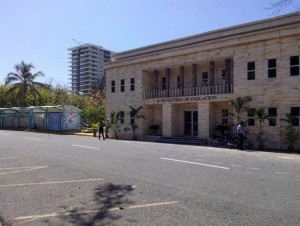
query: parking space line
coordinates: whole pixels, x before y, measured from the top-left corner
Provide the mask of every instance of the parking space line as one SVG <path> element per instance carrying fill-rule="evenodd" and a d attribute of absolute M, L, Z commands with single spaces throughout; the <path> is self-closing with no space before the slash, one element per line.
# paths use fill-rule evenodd
<path fill-rule="evenodd" d="M 24 137 L 27 139 L 31 140 L 35 140 L 40 141 L 41 139 L 29 137 Z"/>
<path fill-rule="evenodd" d="M 214 165 L 206 164 L 202 163 L 194 162 L 187 161 L 175 159 L 165 158 L 160 158 L 163 160 L 167 160 L 172 161 L 185 163 L 198 165 L 210 167 L 222 169 L 226 169 L 227 170 L 231 168 L 225 167 Z"/>
<path fill-rule="evenodd" d="M 43 185 L 59 184 L 74 183 L 88 182 L 95 181 L 101 181 L 105 179 L 97 178 L 93 178 L 95 179 L 86 179 L 78 180 L 62 181 L 56 181 L 44 182 L 28 183 L 18 184 L 14 184 L 0 185 L 0 189 L 2 187 L 15 187 L 26 186 Z"/>
<path fill-rule="evenodd" d="M 75 213 L 71 211 L 72 212 L 58 212 L 47 214 L 39 215 L 23 216 L 17 217 L 13 220 L 18 221 L 23 221 L 23 223 L 26 222 L 33 221 L 39 219 L 55 217 L 67 216 Z M 123 212 L 125 210 L 144 208 L 151 207 L 155 207 L 169 205 L 174 205 L 179 203 L 179 201 L 169 201 L 171 202 L 152 203 L 138 205 L 130 206 L 126 206 L 122 207 Z M 86 210 L 88 211 L 84 211 L 76 212 L 76 214 L 90 214 L 99 212 L 99 210 Z M 114 208 L 110 208 L 109 211 L 115 211 L 120 210 L 120 207 L 116 207 Z"/>
<path fill-rule="evenodd" d="M 35 170 L 47 168 L 49 166 L 38 166 L 36 167 L 22 167 L 6 168 L 0 168 L 0 170 L 15 170 L 13 171 L 0 173 L 0 175 L 3 175 L 15 173 L 23 172 Z"/>
<path fill-rule="evenodd" d="M 72 146 L 79 147 L 87 148 L 90 149 L 94 149 L 99 150 L 100 148 L 93 147 L 89 146 L 85 146 L 81 145 L 72 144 Z"/>

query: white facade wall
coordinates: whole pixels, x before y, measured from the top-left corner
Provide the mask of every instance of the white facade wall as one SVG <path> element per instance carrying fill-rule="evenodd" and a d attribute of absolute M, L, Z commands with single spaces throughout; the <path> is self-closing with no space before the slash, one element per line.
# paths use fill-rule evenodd
<path fill-rule="evenodd" d="M 124 111 L 125 115 L 124 124 L 120 126 L 120 139 L 130 139 L 130 133 L 124 132 L 123 128 L 128 127 L 130 122 L 129 111 L 129 106 L 143 106 L 143 112 L 146 116 L 146 120 L 139 120 L 137 133 L 140 139 L 149 133 L 148 127 L 153 124 L 161 125 L 160 134 L 166 136 L 182 136 L 184 128 L 184 111 L 198 111 L 198 137 L 209 138 L 215 133 L 215 127 L 222 122 L 222 109 L 232 110 L 227 102 L 238 97 L 251 96 L 252 100 L 247 106 L 251 108 L 265 108 L 266 112 L 271 108 L 277 108 L 277 126 L 269 126 L 267 120 L 263 128 L 266 135 L 269 139 L 266 144 L 270 148 L 283 149 L 287 146 L 283 143 L 284 124 L 280 119 L 290 112 L 291 107 L 300 107 L 300 76 L 290 76 L 290 56 L 300 56 L 300 15 L 296 13 L 284 16 L 219 30 L 164 43 L 124 52 L 116 55 L 116 61 L 106 65 L 107 75 L 107 114 L 113 111 Z M 225 59 L 230 59 L 231 63 L 230 72 L 230 80 L 233 88 L 232 92 L 227 92 L 202 95 L 198 95 L 200 101 L 191 101 L 193 96 L 184 95 L 172 98 L 145 98 L 144 93 L 154 89 L 154 70 L 158 70 L 158 89 L 162 90 L 162 78 L 166 76 L 166 68 L 170 68 L 170 89 L 177 89 L 177 77 L 180 73 L 179 67 L 184 65 L 184 88 L 192 87 L 193 80 L 192 69 L 193 64 L 197 64 L 197 86 L 202 86 L 201 81 L 202 72 L 209 72 L 209 62 L 214 61 L 214 74 L 215 80 L 220 80 L 225 63 Z M 276 59 L 277 67 L 277 77 L 268 79 L 268 59 Z M 247 62 L 255 62 L 255 80 L 247 80 Z M 254 126 L 247 126 L 246 131 L 253 140 L 258 131 L 258 123 Z M 135 91 L 130 91 L 130 78 L 135 78 Z M 120 92 L 120 79 L 125 79 L 125 92 Z M 234 126 L 237 121 L 233 117 L 229 116 L 228 122 Z M 115 81 L 115 93 L 111 92 L 111 81 Z M 205 100 L 200 99 L 212 95 L 215 99 Z M 243 120 L 247 120 L 247 114 L 242 114 Z M 296 146 L 300 149 L 300 139 Z M 161 99 L 167 101 L 162 103 Z"/>

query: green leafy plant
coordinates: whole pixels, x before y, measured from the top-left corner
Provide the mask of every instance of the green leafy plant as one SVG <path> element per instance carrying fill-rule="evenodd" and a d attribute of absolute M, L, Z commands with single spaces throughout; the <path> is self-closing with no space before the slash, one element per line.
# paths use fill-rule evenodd
<path fill-rule="evenodd" d="M 136 120 L 140 118 L 145 119 L 145 117 L 141 112 L 140 114 L 140 110 L 144 107 L 140 106 L 136 108 L 132 106 L 129 106 L 130 110 L 130 112 L 129 112 L 131 120 L 130 125 L 131 129 L 133 133 L 132 137 L 134 140 L 137 139 L 136 132 L 136 128 L 137 130 L 138 126 L 136 122 Z"/>
<path fill-rule="evenodd" d="M 269 117 L 268 115 L 263 108 L 259 109 L 255 112 L 255 118 L 258 122 L 259 124 L 259 132 L 256 136 L 256 137 L 258 144 L 258 149 L 263 150 L 264 148 L 264 143 L 267 139 L 264 136 L 263 129 L 263 125 L 264 121 L 268 119 Z"/>
<path fill-rule="evenodd" d="M 294 145 L 298 139 L 299 137 L 299 130 L 296 130 L 294 127 L 297 121 L 297 117 L 294 116 L 290 113 L 286 113 L 285 116 L 285 118 L 281 118 L 281 121 L 285 122 L 286 124 L 284 136 L 284 141 L 287 146 L 289 151 L 294 151 Z"/>
<path fill-rule="evenodd" d="M 243 97 L 238 97 L 234 100 L 229 101 L 230 106 L 233 108 L 234 112 L 230 112 L 230 114 L 237 118 L 237 122 L 239 123 L 241 119 L 241 113 L 247 110 L 248 109 L 244 106 L 253 99 L 251 98 L 253 97 L 247 96 Z"/>
<path fill-rule="evenodd" d="M 112 112 L 111 112 L 109 120 L 109 124 L 108 122 L 110 128 L 113 132 L 116 140 L 117 138 L 118 140 L 118 132 L 120 127 L 119 123 L 121 119 L 121 113 L 120 111 L 116 112 L 114 111 Z"/>
<path fill-rule="evenodd" d="M 16 99 L 16 100 L 20 101 L 18 103 L 22 107 L 28 106 L 28 104 L 26 98 L 28 93 L 30 93 L 32 97 L 36 99 L 40 99 L 40 94 L 37 88 L 42 87 L 46 88 L 48 87 L 44 84 L 39 82 L 34 81 L 39 77 L 43 77 L 44 76 L 43 72 L 39 71 L 35 73 L 32 73 L 32 69 L 35 67 L 31 64 L 27 64 L 22 61 L 20 64 L 15 65 L 15 68 L 16 72 L 10 72 L 5 79 L 5 85 L 10 87 L 7 91 L 8 96 L 9 95 L 14 95 Z"/>

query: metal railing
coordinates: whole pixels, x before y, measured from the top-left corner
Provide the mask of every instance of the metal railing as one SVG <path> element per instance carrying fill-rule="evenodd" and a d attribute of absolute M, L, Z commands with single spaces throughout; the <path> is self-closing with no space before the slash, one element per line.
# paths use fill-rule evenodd
<path fill-rule="evenodd" d="M 178 89 L 173 89 L 155 90 L 145 91 L 144 95 L 145 99 L 159 98 L 172 97 L 193 96 L 207 95 L 216 94 L 220 94 L 233 93 L 233 88 L 232 84 L 224 84 L 224 85 L 204 86 L 193 87 L 189 87 Z"/>

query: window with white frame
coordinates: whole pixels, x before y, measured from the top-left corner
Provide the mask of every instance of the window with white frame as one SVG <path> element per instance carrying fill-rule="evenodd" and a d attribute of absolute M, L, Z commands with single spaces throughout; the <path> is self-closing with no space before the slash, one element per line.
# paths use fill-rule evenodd
<path fill-rule="evenodd" d="M 179 74 L 177 77 L 177 88 L 180 89 L 181 87 L 181 77 Z"/>
<path fill-rule="evenodd" d="M 299 126 L 300 111 L 300 107 L 291 107 L 291 115 L 295 117 L 296 119 L 294 123 L 293 122 L 293 126 Z"/>
<path fill-rule="evenodd" d="M 277 64 L 276 59 L 269 59 L 268 62 L 268 78 L 273 78 L 277 76 Z"/>
<path fill-rule="evenodd" d="M 111 83 L 111 92 L 114 93 L 115 91 L 115 80 L 112 80 Z"/>
<path fill-rule="evenodd" d="M 124 111 L 120 111 L 119 115 L 119 119 L 121 124 L 124 124 L 124 115 L 125 117 Z"/>
<path fill-rule="evenodd" d="M 125 79 L 121 79 L 120 87 L 120 91 L 123 92 L 125 91 Z"/>
<path fill-rule="evenodd" d="M 255 80 L 255 63 L 254 61 L 252 62 L 248 62 L 247 65 L 247 76 L 248 80 Z"/>
<path fill-rule="evenodd" d="M 291 56 L 290 59 L 290 75 L 293 76 L 298 76 L 299 74 L 299 56 Z"/>
<path fill-rule="evenodd" d="M 166 77 L 162 77 L 162 89 L 165 90 L 167 89 L 167 78 Z"/>
<path fill-rule="evenodd" d="M 130 81 L 130 91 L 134 91 L 135 89 L 135 78 L 131 78 Z"/>
<path fill-rule="evenodd" d="M 247 117 L 247 122 L 248 126 L 255 126 L 255 110 L 256 112 L 255 108 L 249 108 L 247 113 L 248 119 Z"/>
<path fill-rule="evenodd" d="M 202 72 L 202 86 L 208 86 L 208 72 Z"/>
<path fill-rule="evenodd" d="M 268 108 L 269 124 L 269 126 L 276 126 L 277 118 L 277 108 Z"/>
<path fill-rule="evenodd" d="M 228 109 L 222 109 L 222 125 L 228 125 L 228 115 L 229 117 Z"/>

